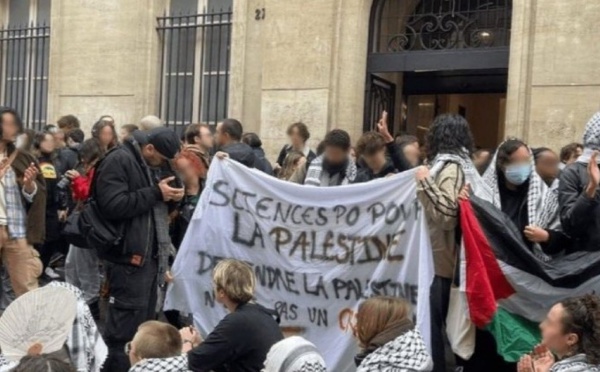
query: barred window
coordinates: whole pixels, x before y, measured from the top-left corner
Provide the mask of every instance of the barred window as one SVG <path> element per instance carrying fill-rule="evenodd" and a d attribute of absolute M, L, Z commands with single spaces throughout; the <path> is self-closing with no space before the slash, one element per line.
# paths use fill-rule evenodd
<path fill-rule="evenodd" d="M 4 0 L 4 7 L 8 10 L 4 25 L 0 27 L 0 104 L 14 108 L 20 113 L 27 128 L 40 129 L 47 123 L 48 78 L 50 36 L 50 0 Z"/>
<path fill-rule="evenodd" d="M 167 125 L 172 126 L 179 130 L 190 123 L 201 122 L 213 125 L 227 116 L 232 12 L 232 0 L 171 0 L 168 13 L 158 19 L 158 30 L 161 41 L 161 72 L 159 102 L 160 115 Z"/>

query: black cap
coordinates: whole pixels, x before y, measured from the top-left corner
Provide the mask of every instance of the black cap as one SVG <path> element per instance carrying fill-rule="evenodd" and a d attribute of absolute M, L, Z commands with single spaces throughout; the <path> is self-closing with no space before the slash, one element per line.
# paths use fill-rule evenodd
<path fill-rule="evenodd" d="M 172 130 L 168 128 L 164 127 L 158 127 L 160 128 L 155 128 L 146 132 L 145 133 L 147 137 L 147 143 L 152 144 L 157 151 L 162 155 L 168 159 L 173 159 L 177 155 L 181 148 L 181 143 L 176 133 Z"/>

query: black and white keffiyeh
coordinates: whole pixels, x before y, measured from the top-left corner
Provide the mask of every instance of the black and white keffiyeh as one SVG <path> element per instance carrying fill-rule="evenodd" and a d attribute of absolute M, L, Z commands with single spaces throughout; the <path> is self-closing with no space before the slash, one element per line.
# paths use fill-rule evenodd
<path fill-rule="evenodd" d="M 527 197 L 527 203 L 528 221 L 530 225 L 534 225 L 544 229 L 551 229 L 556 230 L 560 229 L 559 207 L 558 200 L 558 186 L 556 182 L 552 187 L 548 187 L 535 170 L 535 162 L 530 148 L 529 148 L 532 171 L 529 181 L 529 185 Z M 499 209 L 502 209 L 499 188 L 497 168 L 496 165 L 498 153 L 496 151 L 490 165 L 483 176 L 483 180 L 491 191 L 490 198 L 481 198 L 491 203 Z M 551 258 L 544 253 L 537 242 L 534 246 L 534 252 L 537 257 L 546 261 Z"/>
<path fill-rule="evenodd" d="M 183 354 L 183 355 L 175 357 L 167 358 L 156 358 L 144 359 L 137 363 L 129 369 L 129 372 L 186 372 L 190 371 L 188 368 L 188 361 L 187 354 Z"/>
<path fill-rule="evenodd" d="M 587 357 L 583 354 L 578 354 L 571 357 L 562 360 L 557 362 L 551 367 L 550 372 L 599 372 L 600 370 L 599 366 L 592 365 L 587 362 Z"/>
<path fill-rule="evenodd" d="M 451 163 L 458 164 L 464 173 L 466 183 L 469 184 L 472 191 L 475 195 L 483 199 L 489 199 L 492 194 L 474 165 L 469 155 L 468 151 L 465 148 L 462 155 L 450 154 L 439 154 L 433 159 L 430 171 L 431 175 L 434 177 L 441 171 L 446 164 Z"/>
<path fill-rule="evenodd" d="M 583 140 L 584 150 L 581 156 L 576 161 L 580 163 L 588 164 L 594 151 L 600 150 L 600 112 L 596 112 L 588 122 L 583 136 Z M 596 161 L 600 163 L 600 158 Z"/>
<path fill-rule="evenodd" d="M 262 372 L 328 372 L 325 363 L 314 344 L 299 336 L 292 336 L 281 341 L 272 346 L 266 358 Z"/>
<path fill-rule="evenodd" d="M 304 183 L 305 185 L 316 186 L 320 186 L 328 181 L 329 175 L 323 172 L 323 163 L 324 157 L 321 155 L 313 160 L 308 167 L 308 168 Z M 357 167 L 355 162 L 350 159 L 344 173 L 344 178 L 341 183 L 341 185 L 345 185 L 350 184 L 356 179 L 357 173 Z"/>
<path fill-rule="evenodd" d="M 433 362 L 427 350 L 424 342 L 418 330 L 414 329 L 407 332 L 374 351 L 365 358 L 358 367 L 357 372 L 400 372 L 431 371 L 433 368 Z"/>
<path fill-rule="evenodd" d="M 99 372 L 108 355 L 108 349 L 101 336 L 87 304 L 84 299 L 83 294 L 79 289 L 70 284 L 63 282 L 53 281 L 47 285 L 49 286 L 65 288 L 72 292 L 77 298 L 77 312 L 71 332 L 67 339 L 67 345 L 72 363 L 78 372 Z"/>

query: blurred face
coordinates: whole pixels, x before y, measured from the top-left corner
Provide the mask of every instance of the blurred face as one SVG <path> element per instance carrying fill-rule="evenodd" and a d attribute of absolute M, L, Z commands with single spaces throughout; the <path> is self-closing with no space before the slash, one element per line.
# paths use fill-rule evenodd
<path fill-rule="evenodd" d="M 166 163 L 168 159 L 158 152 L 152 144 L 148 144 L 142 148 L 142 155 L 148 164 L 153 167 L 159 167 Z"/>
<path fill-rule="evenodd" d="M 62 130 L 58 130 L 57 132 L 53 134 L 53 137 L 55 141 L 57 147 L 64 147 L 65 145 L 65 135 L 63 131 Z"/>
<path fill-rule="evenodd" d="M 340 165 L 345 164 L 347 160 L 349 155 L 349 151 L 346 151 L 338 147 L 332 146 L 326 146 L 324 153 L 324 157 L 327 163 L 331 165 Z"/>
<path fill-rule="evenodd" d="M 129 136 L 129 132 L 128 131 L 124 129 L 120 129 L 119 134 L 120 141 L 122 142 Z"/>
<path fill-rule="evenodd" d="M 567 355 L 579 341 L 578 336 L 574 333 L 565 333 L 563 321 L 566 314 L 562 304 L 557 304 L 551 308 L 546 318 L 541 324 L 540 327 L 542 335 L 542 342 L 551 351 L 559 356 L 559 357 Z"/>
<path fill-rule="evenodd" d="M 583 153 L 583 149 L 579 147 L 576 150 L 567 161 L 566 164 L 567 165 L 574 163 L 582 154 Z"/>
<path fill-rule="evenodd" d="M 114 139 L 114 135 L 112 127 L 110 125 L 106 125 L 100 130 L 99 135 L 99 139 L 100 143 L 103 147 L 107 147 L 112 143 Z"/>
<path fill-rule="evenodd" d="M 214 146 L 214 142 L 215 140 L 213 135 L 209 128 L 203 127 L 201 127 L 199 133 L 200 131 L 200 138 L 196 137 L 196 143 L 200 144 L 204 149 L 210 149 Z"/>
<path fill-rule="evenodd" d="M 42 153 L 46 154 L 50 154 L 55 151 L 56 147 L 55 139 L 52 134 L 46 134 L 43 140 L 40 144 L 40 149 Z"/>
<path fill-rule="evenodd" d="M 186 158 L 182 157 L 177 160 L 175 165 L 182 178 L 184 185 L 197 184 L 200 177 L 201 176 L 194 167 L 192 162 Z"/>
<path fill-rule="evenodd" d="M 216 145 L 220 147 L 225 145 L 229 143 L 229 136 L 225 133 L 223 132 L 222 127 L 222 123 L 218 123 L 215 134 L 215 141 Z"/>
<path fill-rule="evenodd" d="M 529 178 L 532 172 L 530 154 L 528 149 L 526 146 L 522 146 L 511 155 L 507 164 L 502 165 L 502 170 L 508 183 L 517 186 L 524 184 Z"/>
<path fill-rule="evenodd" d="M 2 132 L 3 140 L 7 142 L 15 142 L 19 133 L 19 127 L 15 117 L 12 113 L 3 113 L 2 116 Z"/>
<path fill-rule="evenodd" d="M 411 165 L 411 166 L 416 167 L 419 165 L 420 161 L 420 150 L 418 142 L 407 144 L 403 147 L 403 151 L 404 155 Z"/>
<path fill-rule="evenodd" d="M 545 180 L 552 180 L 557 178 L 559 174 L 559 158 L 554 152 L 550 151 L 545 151 L 539 155 L 538 160 L 537 159 L 536 169 L 539 175 Z"/>
<path fill-rule="evenodd" d="M 367 155 L 363 155 L 362 157 L 367 166 L 373 171 L 377 173 L 382 170 L 386 162 L 385 147 L 379 151 L 373 154 Z"/>
<path fill-rule="evenodd" d="M 291 131 L 289 137 L 293 148 L 297 150 L 301 150 L 303 149 L 305 144 L 304 140 L 299 133 L 298 128 L 294 127 Z"/>

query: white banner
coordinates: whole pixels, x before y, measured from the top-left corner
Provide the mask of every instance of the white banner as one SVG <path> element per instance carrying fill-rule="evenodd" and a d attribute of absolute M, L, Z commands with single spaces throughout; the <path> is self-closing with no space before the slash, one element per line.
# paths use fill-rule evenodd
<path fill-rule="evenodd" d="M 429 346 L 429 289 L 433 276 L 433 266 L 428 231 L 423 211 L 416 198 L 416 184 L 413 171 L 364 184 L 327 188 L 304 186 L 283 182 L 229 160 L 215 160 L 211 165 L 207 184 L 172 269 L 175 280 L 168 290 L 165 308 L 194 313 L 196 325 L 205 337 L 226 314 L 225 309 L 214 301 L 211 279 L 211 270 L 220 258 L 236 258 L 252 264 L 257 277 L 256 301 L 263 306 L 276 309 L 281 314 L 281 325 L 284 331 L 296 333 L 315 343 L 327 362 L 329 371 L 355 371 L 353 358 L 358 349 L 351 327 L 359 303 L 370 296 L 379 295 L 402 297 L 412 304 L 416 312 L 417 324 Z"/>

